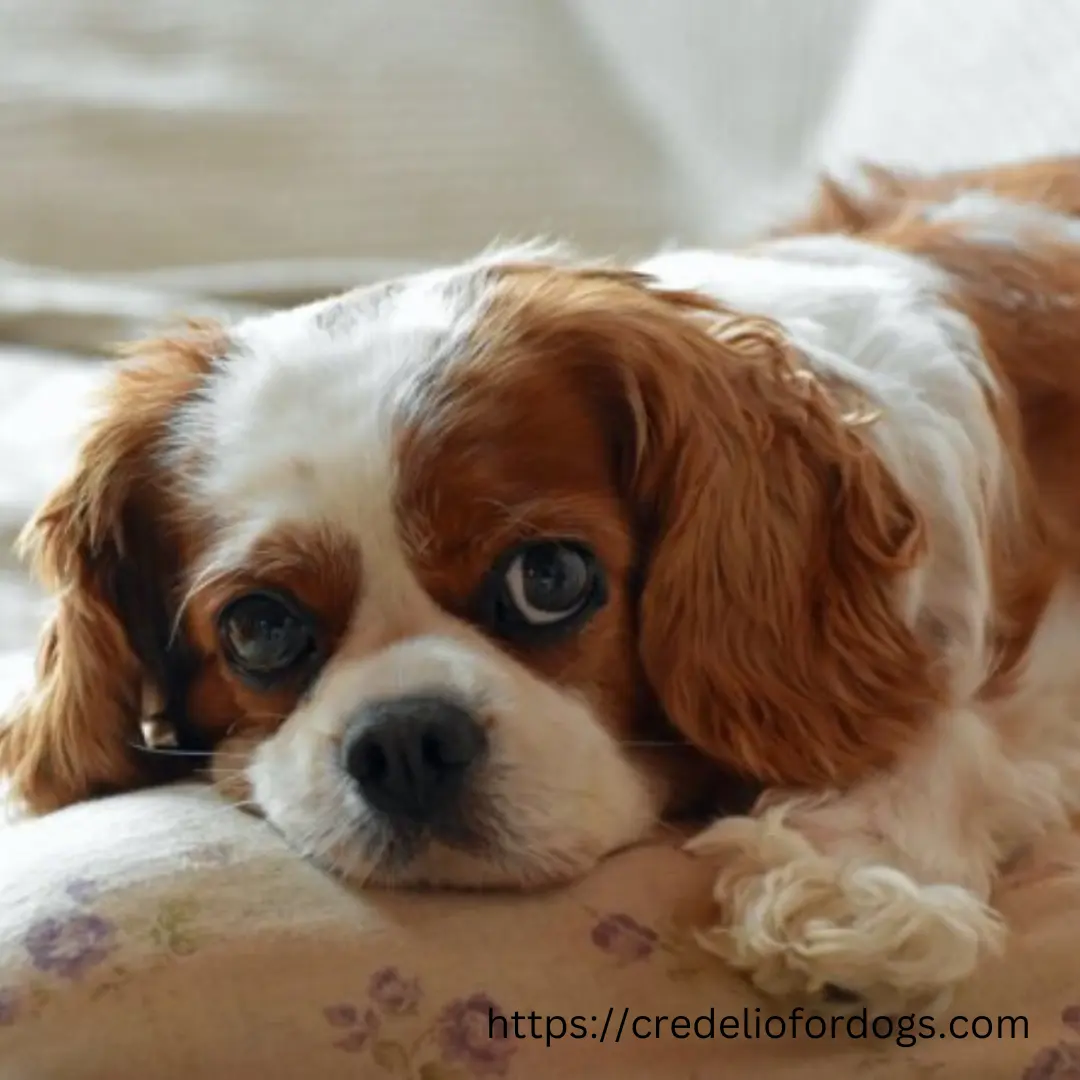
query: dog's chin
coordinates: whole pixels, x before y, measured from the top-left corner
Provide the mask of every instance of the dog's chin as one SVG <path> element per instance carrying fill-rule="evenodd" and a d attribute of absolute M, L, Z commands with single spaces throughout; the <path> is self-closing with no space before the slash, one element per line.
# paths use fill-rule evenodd
<path fill-rule="evenodd" d="M 531 852 L 509 851 L 490 846 L 483 851 L 467 851 L 432 838 L 407 855 L 395 855 L 374 861 L 360 859 L 350 870 L 348 856 L 333 858 L 328 865 L 350 883 L 362 884 L 366 887 L 452 890 L 459 891 L 535 891 L 567 884 L 587 874 L 603 856 L 576 856 L 563 852 Z"/>
<path fill-rule="evenodd" d="M 470 821 L 451 820 L 432 827 L 367 818 L 321 851 L 307 853 L 313 861 L 350 884 L 381 888 L 523 891 L 541 890 L 567 884 L 584 876 L 611 852 L 586 837 L 563 836 L 558 844 L 531 843 L 498 817 L 474 815 Z"/>
<path fill-rule="evenodd" d="M 497 817 L 457 818 L 436 827 L 397 822 L 392 824 L 370 814 L 354 815 L 343 813 L 332 827 L 312 828 L 310 821 L 299 822 L 292 813 L 279 813 L 256 802 L 248 806 L 266 820 L 297 853 L 351 886 L 363 888 L 474 891 L 538 891 L 565 885 L 585 876 L 606 857 L 645 839 L 650 830 L 644 827 L 613 842 L 602 843 L 590 835 L 569 833 L 543 841 L 523 835 Z"/>

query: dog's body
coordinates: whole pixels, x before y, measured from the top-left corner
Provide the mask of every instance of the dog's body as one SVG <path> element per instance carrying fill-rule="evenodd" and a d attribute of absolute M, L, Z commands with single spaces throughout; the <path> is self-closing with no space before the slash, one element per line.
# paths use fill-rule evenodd
<path fill-rule="evenodd" d="M 1063 826 L 1080 806 L 1080 588 L 1080 487 L 1073 473 L 1080 442 L 1080 220 L 1000 198 L 984 189 L 924 205 L 907 199 L 899 214 L 860 226 L 854 239 L 814 232 L 762 245 L 754 275 L 742 257 L 676 254 L 649 265 L 662 280 L 722 297 L 725 304 L 774 317 L 822 373 L 867 386 L 882 410 L 872 437 L 876 451 L 928 519 L 924 550 L 902 587 L 907 623 L 921 628 L 947 689 L 936 710 L 889 767 L 839 791 L 788 800 L 770 791 L 753 819 L 727 818 L 693 844 L 724 863 L 716 896 L 726 913 L 714 940 L 717 951 L 776 993 L 828 982 L 859 988 L 882 1002 L 929 994 L 973 969 L 977 953 L 1001 940 L 998 926 L 982 912 L 1003 862 L 1044 829 Z"/>
<path fill-rule="evenodd" d="M 1064 825 L 1080 803 L 1080 485 L 1080 162 L 1065 161 L 921 180 L 871 173 L 871 189 L 855 197 L 830 184 L 807 219 L 742 253 L 669 252 L 630 270 L 591 267 L 544 249 L 507 252 L 287 312 L 140 347 L 121 374 L 71 476 L 30 525 L 27 544 L 60 603 L 42 644 L 39 684 L 0 738 L 0 761 L 37 811 L 149 780 L 146 753 L 132 747 L 150 713 L 174 726 L 182 743 L 214 749 L 221 787 L 251 800 L 298 848 L 351 877 L 401 883 L 529 886 L 573 877 L 734 774 L 766 789 L 751 815 L 723 818 L 693 844 L 717 863 L 717 923 L 701 940 L 773 994 L 814 993 L 833 983 L 887 1004 L 950 990 L 1003 938 L 989 899 L 1001 865 L 1041 832 Z"/>

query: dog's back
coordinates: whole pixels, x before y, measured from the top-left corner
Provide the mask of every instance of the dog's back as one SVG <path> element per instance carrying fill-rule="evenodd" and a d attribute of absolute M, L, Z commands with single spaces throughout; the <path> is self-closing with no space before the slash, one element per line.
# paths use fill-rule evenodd
<path fill-rule="evenodd" d="M 948 203 L 968 193 L 981 193 L 1019 204 L 1039 207 L 1066 216 L 1080 216 L 1080 156 L 1065 156 L 966 170 L 924 175 L 889 169 L 873 164 L 864 165 L 857 180 L 845 185 L 828 176 L 823 179 L 811 208 L 807 213 L 779 229 L 779 235 L 828 232 L 858 235 L 873 231 L 916 208 Z"/>

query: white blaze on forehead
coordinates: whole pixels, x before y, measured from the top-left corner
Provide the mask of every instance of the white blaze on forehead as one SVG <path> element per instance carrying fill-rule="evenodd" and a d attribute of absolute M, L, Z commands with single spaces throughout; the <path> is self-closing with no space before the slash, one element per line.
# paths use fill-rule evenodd
<path fill-rule="evenodd" d="M 322 517 L 356 522 L 366 503 L 348 488 L 386 487 L 394 416 L 425 370 L 445 356 L 460 334 L 460 316 L 444 283 L 419 278 L 366 318 L 333 318 L 332 309 L 340 300 L 327 301 L 242 322 L 232 332 L 230 353 L 185 421 L 203 440 L 205 466 L 196 484 L 197 493 L 220 510 L 271 517 Z"/>
<path fill-rule="evenodd" d="M 368 290 L 241 322 L 231 331 L 229 354 L 220 361 L 203 392 L 183 410 L 175 426 L 177 448 L 198 451 L 198 472 L 189 478 L 192 499 L 223 526 L 207 573 L 240 560 L 252 543 L 282 524 L 326 524 L 358 537 L 366 554 L 397 547 L 393 508 L 395 475 L 393 453 L 395 420 L 428 374 L 461 347 L 474 320 L 484 280 L 474 271 L 420 275 L 377 290 Z"/>

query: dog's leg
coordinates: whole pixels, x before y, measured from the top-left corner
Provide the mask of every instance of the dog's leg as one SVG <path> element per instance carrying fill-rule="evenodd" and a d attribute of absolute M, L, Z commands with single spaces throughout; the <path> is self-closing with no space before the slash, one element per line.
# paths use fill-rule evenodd
<path fill-rule="evenodd" d="M 925 738 L 891 770 L 847 791 L 813 798 L 771 791 L 748 817 L 723 819 L 691 841 L 691 851 L 718 861 L 716 923 L 701 933 L 701 944 L 744 973 L 763 991 L 774 996 L 817 996 L 839 987 L 885 1010 L 920 1001 L 942 1004 L 983 958 L 1001 948 L 1006 930 L 988 900 L 1000 862 L 1021 844 L 1066 818 L 1068 773 L 1076 761 L 1018 754 L 987 718 L 972 708 L 939 716 Z"/>

